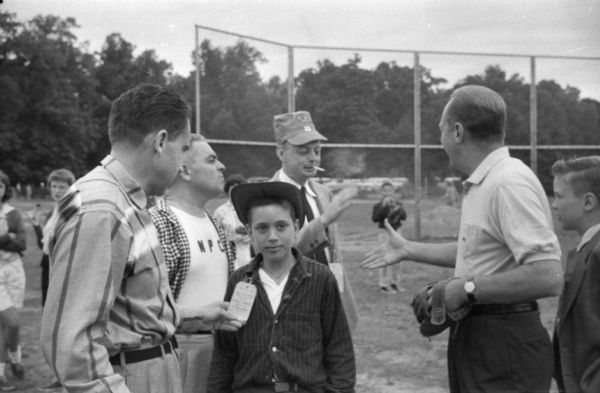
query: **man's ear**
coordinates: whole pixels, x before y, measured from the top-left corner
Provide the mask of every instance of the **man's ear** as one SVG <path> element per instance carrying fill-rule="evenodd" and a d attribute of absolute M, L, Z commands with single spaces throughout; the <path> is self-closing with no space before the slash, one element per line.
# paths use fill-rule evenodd
<path fill-rule="evenodd" d="M 191 171 L 188 165 L 182 163 L 179 173 L 182 179 L 189 181 L 191 180 Z"/>
<path fill-rule="evenodd" d="M 161 153 L 164 151 L 166 143 L 168 139 L 168 132 L 164 129 L 162 129 L 155 134 L 153 140 L 153 148 L 157 153 Z"/>
<path fill-rule="evenodd" d="M 465 141 L 466 137 L 466 131 L 462 123 L 456 122 L 455 122 L 453 126 L 453 130 L 455 139 L 456 139 L 457 143 L 462 143 Z"/>
<path fill-rule="evenodd" d="M 584 211 L 589 212 L 596 210 L 600 207 L 598 199 L 595 195 L 595 194 L 591 192 L 588 192 L 583 195 L 584 208 Z"/>
<path fill-rule="evenodd" d="M 276 149 L 276 154 L 278 158 L 279 158 L 282 163 L 284 159 L 283 155 L 284 153 L 284 149 L 283 145 L 279 144 L 277 144 Z"/>

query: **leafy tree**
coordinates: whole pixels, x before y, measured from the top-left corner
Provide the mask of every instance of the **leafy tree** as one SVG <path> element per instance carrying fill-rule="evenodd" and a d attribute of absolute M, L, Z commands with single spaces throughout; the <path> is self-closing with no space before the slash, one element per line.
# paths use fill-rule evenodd
<path fill-rule="evenodd" d="M 109 34 L 100 53 L 89 53 L 86 43 L 78 43 L 73 31 L 78 27 L 74 19 L 54 16 L 38 16 L 25 23 L 19 22 L 14 14 L 2 12 L 0 16 L 0 165 L 15 181 L 30 182 L 43 180 L 49 171 L 58 167 L 66 167 L 81 175 L 92 167 L 108 152 L 107 121 L 111 102 L 124 91 L 142 82 L 173 86 L 192 104 L 195 98 L 195 72 L 185 76 L 173 74 L 170 63 L 159 58 L 152 48 L 136 56 L 135 47 L 118 33 Z M 296 109 L 310 111 L 317 127 L 332 142 L 368 143 L 412 143 L 414 117 L 413 68 L 383 61 L 373 69 L 361 68 L 361 56 L 355 55 L 339 66 L 327 59 L 318 61 L 315 67 L 302 70 L 296 79 Z M 266 141 L 273 141 L 272 116 L 287 111 L 287 83 L 276 76 L 264 83 L 256 67 L 266 60 L 260 51 L 241 40 L 229 47 L 218 48 L 205 39 L 200 46 L 201 72 L 201 132 L 209 138 Z M 529 86 L 519 74 L 508 76 L 498 65 L 489 65 L 481 74 L 469 75 L 450 89 L 441 88 L 446 79 L 433 76 L 430 70 L 421 66 L 421 143 L 439 145 L 439 119 L 452 89 L 467 84 L 485 85 L 500 93 L 508 104 L 507 144 L 529 144 Z M 538 123 L 540 144 L 600 144 L 600 102 L 581 98 L 579 90 L 571 86 L 563 88 L 554 80 L 538 82 Z M 413 150 L 343 149 L 324 149 L 323 163 L 331 176 L 410 176 L 412 172 Z M 272 148 L 235 145 L 217 145 L 216 150 L 230 170 L 250 176 L 271 174 L 280 165 Z M 452 174 L 442 149 L 425 150 L 423 154 L 423 172 L 427 178 Z M 553 161 L 571 152 L 565 151 L 541 151 L 540 156 L 540 175 L 544 176 Z M 520 150 L 515 152 L 527 162 L 529 151 Z"/>
<path fill-rule="evenodd" d="M 111 33 L 106 39 L 101 51 L 98 55 L 99 59 L 96 69 L 97 91 L 103 97 L 94 111 L 95 122 L 99 125 L 92 136 L 96 147 L 87 157 L 88 166 L 93 168 L 110 150 L 110 143 L 108 138 L 107 123 L 110 110 L 110 103 L 128 89 L 132 88 L 141 83 L 151 83 L 163 86 L 169 85 L 172 74 L 172 65 L 164 60 L 159 59 L 154 50 L 146 50 L 136 57 L 134 54 L 135 46 L 123 38 L 120 33 Z"/>
<path fill-rule="evenodd" d="M 269 85 L 262 82 L 256 66 L 265 59 L 260 52 L 243 41 L 239 41 L 233 46 L 223 49 L 211 47 L 210 41 L 204 40 L 200 46 L 203 71 L 200 82 L 201 88 L 201 129 L 203 134 L 210 138 L 272 141 L 272 115 L 281 112 L 281 106 L 278 97 L 272 93 L 273 84 Z M 186 84 L 189 96 L 193 91 L 194 75 L 190 73 L 190 77 Z"/>
<path fill-rule="evenodd" d="M 79 175 L 86 170 L 85 156 L 93 147 L 89 142 L 89 133 L 98 127 L 93 120 L 92 112 L 98 99 L 94 91 L 94 60 L 77 42 L 72 30 L 78 27 L 74 18 L 62 19 L 56 16 L 38 16 L 24 24 L 14 21 L 14 15 L 3 13 L 1 19 L 3 54 L 0 60 L 1 83 L 5 88 L 0 90 L 0 101 L 11 104 L 0 107 L 0 144 L 2 151 L 0 158 L 0 166 L 7 169 L 14 181 L 29 182 L 44 179 L 48 172 L 57 167 L 67 167 Z"/>
<path fill-rule="evenodd" d="M 151 83 L 164 86 L 168 84 L 168 79 L 172 72 L 172 67 L 170 63 L 159 59 L 154 50 L 146 50 L 136 57 L 134 55 L 135 46 L 123 38 L 120 33 L 111 33 L 106 39 L 99 56 L 99 64 L 97 68 L 98 92 L 104 95 L 108 100 L 112 101 L 125 91 L 141 83 Z"/>

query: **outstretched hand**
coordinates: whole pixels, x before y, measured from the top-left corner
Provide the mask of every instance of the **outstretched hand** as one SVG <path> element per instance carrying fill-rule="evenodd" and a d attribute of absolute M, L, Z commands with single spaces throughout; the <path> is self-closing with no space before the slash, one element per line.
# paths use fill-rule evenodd
<path fill-rule="evenodd" d="M 349 187 L 345 188 L 334 196 L 329 204 L 321 216 L 321 218 L 323 225 L 327 226 L 336 221 L 347 208 L 351 205 L 352 201 L 358 194 L 358 189 L 355 187 Z"/>
<path fill-rule="evenodd" d="M 379 245 L 374 249 L 366 253 L 364 258 L 360 264 L 361 268 L 368 269 L 374 269 L 398 263 L 408 258 L 408 249 L 409 241 L 402 236 L 399 232 L 397 232 L 392 228 L 387 219 L 384 219 L 384 225 L 388 238 L 384 243 Z"/>

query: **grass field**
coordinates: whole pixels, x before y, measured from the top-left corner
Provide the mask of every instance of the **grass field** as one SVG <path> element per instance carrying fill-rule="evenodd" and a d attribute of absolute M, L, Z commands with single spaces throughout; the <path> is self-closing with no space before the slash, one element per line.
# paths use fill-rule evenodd
<path fill-rule="evenodd" d="M 354 203 L 339 222 L 343 242 L 343 250 L 346 267 L 359 308 L 360 320 L 354 335 L 357 363 L 357 392 L 398 393 L 420 392 L 431 393 L 447 391 L 446 352 L 447 332 L 429 340 L 420 336 L 409 303 L 413 294 L 428 281 L 450 277 L 452 270 L 432 267 L 410 262 L 403 263 L 400 269 L 402 286 L 407 290 L 394 295 L 380 293 L 377 284 L 377 272 L 361 270 L 358 265 L 366 250 L 377 246 L 379 229 L 370 221 L 370 211 L 374 200 L 365 200 Z M 25 306 L 21 313 L 23 354 L 27 374 L 25 381 L 14 381 L 20 392 L 36 392 L 36 387 L 49 381 L 51 374 L 40 351 L 39 336 L 41 314 L 40 271 L 39 263 L 41 256 L 31 227 L 28 223 L 28 248 L 23 259 L 27 277 L 27 288 Z M 439 198 L 421 202 L 421 234 L 426 241 L 440 241 L 451 240 L 457 234 L 459 210 L 445 206 L 439 206 Z M 556 297 L 540 301 L 542 321 L 550 332 L 552 328 L 556 306 Z M 414 237 L 413 201 L 404 201 L 409 217 L 401 231 L 409 238 Z M 33 208 L 36 202 L 47 208 L 52 204 L 45 201 L 10 201 L 23 212 Z M 574 234 L 558 232 L 563 249 L 573 248 L 575 242 Z"/>

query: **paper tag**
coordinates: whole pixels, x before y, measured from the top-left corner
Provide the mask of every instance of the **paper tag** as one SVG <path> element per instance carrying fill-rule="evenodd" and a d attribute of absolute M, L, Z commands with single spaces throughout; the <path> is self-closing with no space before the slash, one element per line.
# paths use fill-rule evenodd
<path fill-rule="evenodd" d="M 254 301 L 256 297 L 257 291 L 256 287 L 252 284 L 245 282 L 239 282 L 236 286 L 229 305 L 228 311 L 234 315 L 236 319 L 245 322 L 248 320 L 252 307 Z"/>
<path fill-rule="evenodd" d="M 344 282 L 343 277 L 344 273 L 343 271 L 343 267 L 341 263 L 330 263 L 329 265 L 330 269 L 333 273 L 336 278 L 338 285 L 338 286 L 340 293 L 344 292 Z"/>

